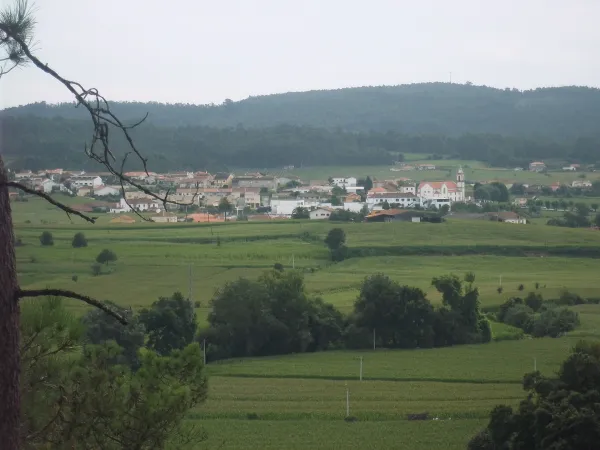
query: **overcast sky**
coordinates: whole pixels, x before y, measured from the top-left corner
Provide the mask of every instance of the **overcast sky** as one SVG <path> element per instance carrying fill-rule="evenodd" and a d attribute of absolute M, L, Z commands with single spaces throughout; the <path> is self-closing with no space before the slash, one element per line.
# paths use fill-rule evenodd
<path fill-rule="evenodd" d="M 37 55 L 65 77 L 99 89 L 108 99 L 192 103 L 220 103 L 226 98 L 237 100 L 253 95 L 305 90 L 449 80 L 451 71 L 453 81 L 525 89 L 540 86 L 577 85 L 600 86 L 600 0 L 191 0 L 37 0 Z M 57 102 L 73 100 L 63 87 L 33 67 L 27 67 L 0 80 L 0 106 L 5 107 L 37 101 Z M 13 0 L 0 0 L 1 6 Z"/>

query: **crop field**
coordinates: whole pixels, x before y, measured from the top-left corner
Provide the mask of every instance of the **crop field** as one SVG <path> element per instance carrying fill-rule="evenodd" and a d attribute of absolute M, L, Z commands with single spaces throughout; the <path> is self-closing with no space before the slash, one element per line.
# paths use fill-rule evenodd
<path fill-rule="evenodd" d="M 71 218 L 37 200 L 12 204 L 16 235 L 23 245 L 17 247 L 18 275 L 22 287 L 62 287 L 138 309 L 178 290 L 200 302 L 197 313 L 203 325 L 214 289 L 240 277 L 255 278 L 278 262 L 288 270 L 302 270 L 308 292 L 323 298 L 348 314 L 364 277 L 381 271 L 399 282 L 424 289 L 433 303 L 439 303 L 440 296 L 430 285 L 433 276 L 474 271 L 483 308 L 493 309 L 510 296 L 526 294 L 537 286 L 544 298 L 556 298 L 564 288 L 588 297 L 600 297 L 600 286 L 596 286 L 600 233 L 534 224 L 525 226 L 482 221 L 450 220 L 444 224 L 382 223 L 333 224 L 325 222 L 298 221 L 202 225 L 137 223 L 129 225 L 109 224 L 110 216 L 101 214 L 96 225 Z M 344 351 L 231 360 L 208 364 L 210 398 L 188 418 L 206 430 L 209 439 L 197 448 L 250 449 L 328 449 L 333 448 L 464 449 L 469 438 L 486 424 L 487 413 L 499 402 L 515 406 L 524 395 L 519 383 L 523 374 L 536 367 L 548 376 L 555 372 L 578 338 L 600 338 L 600 305 L 575 306 L 581 316 L 581 327 L 561 339 L 504 340 L 488 344 L 424 350 L 394 351 L 388 350 Z M 333 226 L 345 229 L 352 258 L 333 264 L 322 239 Z M 104 267 L 102 276 L 92 276 L 91 265 L 103 248 L 114 250 L 119 260 Z M 516 330 L 502 324 L 492 323 L 493 335 L 499 338 L 514 335 Z M 75 249 L 70 245 L 74 234 L 80 231 L 85 233 L 89 247 Z M 53 233 L 54 246 L 42 247 L 38 239 L 43 230 Z M 406 415 L 425 412 L 437 420 L 415 422 L 406 420 Z M 354 423 L 344 422 L 347 389 L 350 397 L 350 414 L 358 419 Z M 86 310 L 82 304 L 72 301 L 66 303 L 79 315 Z M 360 357 L 363 361 L 363 381 L 359 381 Z"/>

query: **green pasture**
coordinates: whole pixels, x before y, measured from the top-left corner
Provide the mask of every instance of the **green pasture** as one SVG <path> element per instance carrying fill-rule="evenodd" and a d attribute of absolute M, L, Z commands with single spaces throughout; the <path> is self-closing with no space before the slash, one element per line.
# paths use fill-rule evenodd
<path fill-rule="evenodd" d="M 485 181 L 498 181 L 509 184 L 516 183 L 529 184 L 550 185 L 555 182 L 569 183 L 580 178 L 581 172 L 573 172 L 553 171 L 546 173 L 531 172 L 526 170 L 516 171 L 512 169 L 488 167 L 480 161 L 462 160 L 433 160 L 419 159 L 418 155 L 411 155 L 406 163 L 410 165 L 419 164 L 436 164 L 436 170 L 425 170 L 391 171 L 400 166 L 326 166 L 295 169 L 286 173 L 297 176 L 304 180 L 326 180 L 330 177 L 343 176 L 353 176 L 357 178 L 362 178 L 369 176 L 378 180 L 391 180 L 401 178 L 407 178 L 417 181 L 455 180 L 457 167 L 462 166 L 465 174 L 465 180 L 469 183 Z M 600 179 L 600 173 L 588 172 L 584 174 L 587 180 L 594 181 Z"/>
<path fill-rule="evenodd" d="M 208 440 L 198 445 L 197 449 L 252 450 L 278 450 L 282 449 L 299 450 L 329 450 L 333 449 L 356 450 L 368 449 L 373 450 L 387 449 L 408 450 L 463 450 L 471 437 L 487 423 L 481 419 L 428 421 L 424 422 L 386 421 L 345 423 L 344 421 L 300 420 L 281 421 L 277 420 L 252 420 L 226 419 L 212 420 L 201 420 L 198 424 L 208 435 Z"/>
<path fill-rule="evenodd" d="M 539 292 L 546 298 L 556 298 L 564 287 L 587 297 L 600 297 L 600 288 L 596 286 L 597 258 L 548 256 L 544 249 L 600 249 L 599 232 L 533 225 L 515 225 L 484 221 L 450 220 L 444 224 L 382 223 L 333 224 L 328 222 L 290 221 L 270 223 L 186 224 L 157 224 L 137 222 L 131 225 L 109 225 L 110 215 L 100 215 L 97 225 L 89 224 L 35 201 L 13 204 L 15 232 L 24 245 L 17 248 L 18 277 L 23 288 L 62 287 L 138 309 L 149 305 L 159 297 L 180 291 L 200 302 L 199 321 L 204 322 L 214 290 L 239 277 L 256 278 L 276 262 L 303 272 L 307 290 L 349 313 L 364 277 L 381 271 L 400 283 L 422 288 L 436 305 L 441 299 L 430 284 L 433 276 L 474 271 L 483 307 L 493 309 L 510 296 L 525 295 L 539 283 Z M 600 338 L 600 305 L 583 305 L 574 307 L 580 314 L 582 326 L 561 339 L 523 339 L 441 349 L 340 351 L 261 358 L 249 358 L 210 363 L 207 368 L 210 388 L 207 403 L 192 412 L 188 419 L 205 430 L 210 437 L 197 448 L 248 449 L 381 449 L 463 449 L 470 438 L 485 424 L 488 412 L 499 402 L 515 406 L 524 395 L 519 383 L 524 373 L 533 370 L 534 358 L 541 372 L 551 376 L 579 338 Z M 332 263 L 322 240 L 333 226 L 345 229 L 350 249 L 391 251 L 391 255 L 354 257 L 340 263 Z M 99 252 L 106 247 L 118 254 L 118 261 L 104 267 L 104 275 L 93 277 L 90 268 Z M 515 334 L 514 328 L 492 322 L 493 336 L 504 339 Z M 496 248 L 524 248 L 524 256 L 498 256 L 486 253 Z M 82 230 L 90 242 L 87 248 L 72 249 L 72 236 Z M 422 422 L 406 421 L 406 414 L 426 412 L 440 419 Z M 42 248 L 38 238 L 45 229 L 53 233 L 55 246 Z M 344 423 L 346 388 L 350 393 L 350 413 L 359 420 L 354 423 Z M 78 314 L 85 312 L 83 304 L 73 301 L 67 303 Z M 476 254 L 457 256 L 452 253 L 467 248 Z M 359 381 L 359 357 L 363 357 L 363 382 Z M 501 276 L 503 293 L 497 294 Z"/>

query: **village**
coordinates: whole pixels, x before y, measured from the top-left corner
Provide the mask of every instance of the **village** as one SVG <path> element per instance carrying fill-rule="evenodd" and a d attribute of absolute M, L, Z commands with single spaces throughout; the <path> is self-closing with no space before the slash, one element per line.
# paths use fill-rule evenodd
<path fill-rule="evenodd" d="M 126 172 L 125 176 L 156 196 L 132 187 L 122 187 L 111 173 L 92 173 L 54 169 L 10 173 L 11 177 L 32 189 L 49 194 L 57 192 L 90 200 L 73 207 L 83 213 L 100 212 L 114 215 L 113 223 L 134 223 L 142 213 L 146 220 L 165 223 L 190 222 L 205 223 L 244 220 L 252 221 L 303 218 L 314 220 L 325 220 L 341 210 L 364 217 L 366 221 L 422 221 L 423 215 L 414 211 L 435 211 L 448 214 L 455 203 L 481 205 L 482 201 L 472 194 L 474 183 L 467 182 L 462 167 L 458 166 L 454 180 L 430 181 L 415 181 L 405 177 L 381 180 L 368 177 L 361 179 L 351 176 L 335 176 L 325 180 L 302 180 L 293 174 L 277 175 L 255 172 L 235 173 L 181 172 L 166 173 Z M 497 212 L 493 219 L 510 223 L 528 223 L 515 209 L 528 207 L 539 195 L 550 194 L 566 187 L 558 181 L 548 186 L 520 185 L 519 195 L 512 199 L 513 211 Z M 401 165 L 390 168 L 391 172 L 418 170 L 430 171 L 437 169 L 434 164 Z M 588 189 L 593 185 L 589 180 L 575 180 L 569 188 Z M 528 168 L 532 173 L 547 170 L 544 162 L 532 162 Z M 563 171 L 578 171 L 577 165 L 563 167 Z M 18 194 L 14 192 L 10 194 L 14 199 Z"/>

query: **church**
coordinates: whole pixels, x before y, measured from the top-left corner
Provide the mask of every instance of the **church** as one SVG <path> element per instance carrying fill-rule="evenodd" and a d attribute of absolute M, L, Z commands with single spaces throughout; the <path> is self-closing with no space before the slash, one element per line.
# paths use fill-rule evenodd
<path fill-rule="evenodd" d="M 417 196 L 427 200 L 441 198 L 446 198 L 453 202 L 461 202 L 465 201 L 465 188 L 464 173 L 461 166 L 459 167 L 456 178 L 456 182 L 452 181 L 424 182 L 419 183 L 417 190 Z"/>

